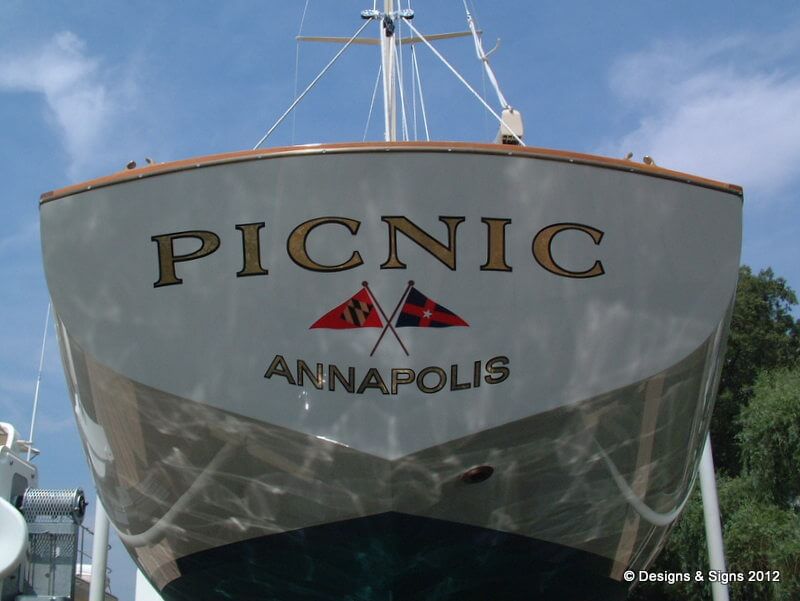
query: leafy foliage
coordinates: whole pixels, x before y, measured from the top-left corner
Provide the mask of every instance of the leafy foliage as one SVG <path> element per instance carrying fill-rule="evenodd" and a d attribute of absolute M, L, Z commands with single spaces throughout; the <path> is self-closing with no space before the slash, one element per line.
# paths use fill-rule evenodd
<path fill-rule="evenodd" d="M 766 500 L 782 505 L 797 504 L 800 494 L 800 369 L 784 370 L 762 373 L 755 386 L 752 402 L 742 411 L 740 422 L 742 428 L 737 437 L 741 447 L 743 466 Z"/>
<path fill-rule="evenodd" d="M 732 601 L 794 601 L 800 597 L 800 517 L 790 509 L 760 501 L 750 497 L 740 503 L 739 509 L 731 513 L 725 521 L 724 533 L 729 572 L 743 573 L 746 579 L 750 571 L 773 571 L 780 574 L 780 583 L 752 581 L 732 583 L 730 589 Z"/>
<path fill-rule="evenodd" d="M 711 433 L 717 469 L 731 476 L 737 476 L 741 470 L 740 454 L 737 439 L 739 414 L 752 397 L 754 385 L 757 377 L 762 371 L 794 365 L 800 352 L 800 322 L 793 318 L 790 308 L 798 302 L 796 294 L 781 277 L 776 277 L 771 269 L 764 269 L 754 276 L 750 267 L 742 266 L 740 270 L 735 303 L 717 401 L 711 427 Z"/>

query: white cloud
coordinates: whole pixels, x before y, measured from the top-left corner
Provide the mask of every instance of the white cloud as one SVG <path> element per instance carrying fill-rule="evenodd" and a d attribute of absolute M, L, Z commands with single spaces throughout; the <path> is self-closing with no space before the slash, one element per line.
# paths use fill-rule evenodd
<path fill-rule="evenodd" d="M 800 73 L 785 66 L 783 59 L 798 51 L 800 36 L 793 32 L 771 38 L 739 36 L 709 40 L 695 44 L 677 41 L 657 43 L 647 50 L 621 58 L 612 68 L 611 86 L 622 102 L 637 116 L 638 126 L 602 150 L 606 153 L 620 156 L 632 150 L 637 158 L 650 153 L 661 166 L 743 185 L 750 198 L 782 190 L 798 178 L 797 166 L 800 161 Z"/>
<path fill-rule="evenodd" d="M 125 82 L 109 83 L 99 61 L 89 56 L 83 41 L 71 32 L 61 32 L 34 51 L 6 55 L 0 65 L 0 90 L 34 92 L 44 95 L 48 111 L 48 119 L 57 129 L 70 159 L 70 177 L 81 177 L 88 167 L 95 163 L 102 150 L 110 123 L 122 108 L 121 95 L 130 94 L 131 86 Z"/>

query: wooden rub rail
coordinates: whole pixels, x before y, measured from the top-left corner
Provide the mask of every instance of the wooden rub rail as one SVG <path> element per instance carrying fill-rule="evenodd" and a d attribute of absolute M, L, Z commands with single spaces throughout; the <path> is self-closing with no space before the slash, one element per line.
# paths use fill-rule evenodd
<path fill-rule="evenodd" d="M 741 197 L 744 190 L 739 186 L 662 168 L 657 166 L 625 160 L 572 152 L 532 147 L 458 142 L 375 142 L 369 143 L 350 143 L 281 147 L 233 152 L 206 156 L 124 170 L 113 174 L 44 193 L 40 198 L 40 204 L 98 188 L 174 172 L 228 163 L 292 156 L 315 155 L 333 153 L 360 153 L 386 151 L 393 152 L 447 152 L 513 156 L 572 163 L 624 171 L 683 182 L 688 184 L 715 189 Z"/>

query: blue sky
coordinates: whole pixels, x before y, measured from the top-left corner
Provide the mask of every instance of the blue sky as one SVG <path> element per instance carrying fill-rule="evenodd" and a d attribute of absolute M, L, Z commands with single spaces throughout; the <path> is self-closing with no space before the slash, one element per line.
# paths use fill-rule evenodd
<path fill-rule="evenodd" d="M 39 2 L 4 0 L 0 6 L 0 174 L 4 183 L 0 209 L 0 418 L 27 432 L 48 295 L 42 269 L 38 225 L 38 196 L 44 191 L 121 169 L 128 160 L 150 156 L 163 161 L 251 147 L 290 103 L 295 89 L 296 36 L 305 1 L 232 1 L 211 3 L 132 1 Z M 757 269 L 769 266 L 800 290 L 800 205 L 796 200 L 800 174 L 800 8 L 795 2 L 546 2 L 474 0 L 487 49 L 503 39 L 492 61 L 508 100 L 524 114 L 527 144 L 615 156 L 651 154 L 659 165 L 745 186 L 744 262 Z M 351 49 L 266 145 L 362 140 L 379 58 L 371 47 Z M 63 375 L 51 327 L 44 372 L 36 441 L 44 453 L 38 460 L 43 486 L 92 488 L 69 407 Z M 432 138 L 486 141 L 493 138 L 497 128 L 480 106 L 422 46 L 418 50 Z M 369 0 L 310 0 L 303 34 L 350 36 L 360 24 L 359 10 L 371 7 Z M 425 34 L 466 28 L 461 0 L 415 1 L 416 27 Z M 439 42 L 437 47 L 482 91 L 482 73 L 469 39 Z M 300 48 L 298 77 L 301 90 L 338 48 L 307 43 Z M 133 567 L 114 540 L 112 585 L 121 599 L 133 599 Z M 379 139 L 383 133 L 380 115 L 374 114 L 367 139 Z"/>

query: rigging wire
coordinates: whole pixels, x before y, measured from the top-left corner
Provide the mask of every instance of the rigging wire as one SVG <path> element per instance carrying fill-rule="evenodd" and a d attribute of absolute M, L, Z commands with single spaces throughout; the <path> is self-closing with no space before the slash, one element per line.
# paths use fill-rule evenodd
<path fill-rule="evenodd" d="M 486 76 L 485 69 L 481 66 L 480 70 L 481 74 L 482 86 L 482 96 L 485 100 L 487 95 Z M 491 133 L 489 126 L 489 121 L 488 116 L 485 112 L 483 113 L 484 129 L 485 135 L 487 139 L 490 139 Z M 475 15 L 475 19 L 478 20 L 478 17 L 474 2 L 471 0 L 469 0 L 469 4 L 471 8 L 472 13 Z"/>
<path fill-rule="evenodd" d="M 379 64 L 378 72 L 372 94 L 371 102 L 362 140 L 362 142 L 367 140 L 366 139 L 373 112 L 375 101 L 377 95 L 377 91 L 381 80 L 382 71 L 383 67 L 382 64 Z"/>
<path fill-rule="evenodd" d="M 296 42 L 295 72 L 294 77 L 294 87 L 293 96 L 296 97 L 298 90 L 299 65 L 300 59 L 300 41 L 298 38 L 301 36 L 310 0 L 306 0 L 302 14 L 298 31 Z M 291 144 L 294 145 L 295 141 L 296 119 L 296 113 L 293 113 L 292 118 Z"/>
<path fill-rule="evenodd" d="M 258 149 L 261 145 L 296 107 L 299 103 L 334 64 L 338 59 L 349 47 L 353 42 L 370 23 L 371 19 L 365 21 L 361 26 L 328 63 L 296 99 L 292 103 L 289 107 L 278 119 L 275 123 L 254 146 L 253 150 Z"/>
<path fill-rule="evenodd" d="M 499 122 L 502 128 L 505 125 L 501 117 L 480 95 L 466 80 L 444 57 L 410 21 L 406 21 L 408 26 L 443 63 L 480 102 L 495 118 Z M 520 146 L 525 146 L 521 138 L 512 131 L 511 134 Z"/>
<path fill-rule="evenodd" d="M 426 140 L 430 142 L 430 136 L 428 131 L 427 116 L 425 110 L 424 100 L 419 68 L 416 55 L 416 46 L 412 44 L 411 49 L 411 68 L 413 107 L 413 114 L 414 136 L 415 140 L 419 139 L 418 131 L 417 110 L 417 94 L 419 94 L 419 101 L 425 129 Z M 413 11 L 413 0 L 408 0 L 408 8 Z"/>
<path fill-rule="evenodd" d="M 415 50 L 415 46 L 412 46 L 412 59 L 417 81 L 417 87 L 419 94 L 420 105 L 425 133 L 427 141 L 430 141 L 430 137 L 428 125 L 427 115 L 420 73 L 416 54 Z"/>
<path fill-rule="evenodd" d="M 417 106 L 416 80 L 414 68 L 413 61 L 411 64 L 411 72 L 412 94 L 412 107 L 413 129 L 414 141 L 419 140 L 418 133 Z M 413 46 L 412 48 L 412 56 L 413 54 Z"/>
<path fill-rule="evenodd" d="M 33 404 L 30 430 L 28 440 L 27 461 L 30 461 L 33 449 L 33 441 L 38 405 L 43 368 L 44 359 L 50 316 L 53 302 L 49 301 L 47 309 L 42 344 L 40 353 L 40 357 L 36 383 L 35 387 Z"/>
<path fill-rule="evenodd" d="M 487 113 L 484 110 L 483 116 L 484 126 L 484 130 L 486 138 L 490 138 L 491 134 L 489 127 L 489 122 Z M 480 70 L 481 74 L 482 84 L 482 96 L 485 101 L 486 97 L 486 76 L 485 71 L 482 67 Z"/>
<path fill-rule="evenodd" d="M 488 57 L 493 53 L 497 46 L 487 54 L 484 50 L 482 44 L 481 35 L 477 30 L 475 20 L 469 10 L 466 0 L 462 0 L 470 30 L 472 34 L 477 57 L 482 63 L 485 71 L 497 95 L 500 104 L 504 110 L 511 108 L 508 102 L 503 94 L 490 63 Z"/>
<path fill-rule="evenodd" d="M 411 70 L 412 98 L 412 113 L 413 133 L 413 137 L 415 141 L 419 139 L 418 134 L 417 109 L 416 82 L 413 61 L 410 65 Z M 408 9 L 413 11 L 412 0 L 408 0 Z M 413 44 L 411 47 L 413 56 Z"/>
<path fill-rule="evenodd" d="M 404 80 L 403 57 L 402 30 L 402 24 L 405 19 L 400 19 L 400 26 L 397 31 L 399 35 L 397 44 L 399 48 L 398 57 L 398 61 L 395 62 L 395 66 L 401 106 L 401 113 L 404 142 L 409 140 L 404 90 L 405 83 Z M 400 0 L 398 9 L 402 10 L 402 3 Z"/>
<path fill-rule="evenodd" d="M 401 82 L 400 93 L 401 111 L 401 115 L 403 134 L 403 141 L 409 141 L 409 132 L 407 119 L 406 112 L 406 108 L 404 95 L 402 87 L 402 80 Z M 398 73 L 398 79 L 402 76 Z"/>

